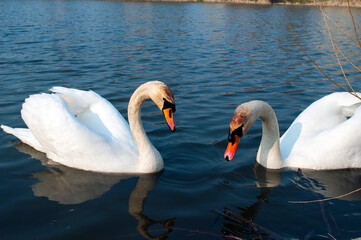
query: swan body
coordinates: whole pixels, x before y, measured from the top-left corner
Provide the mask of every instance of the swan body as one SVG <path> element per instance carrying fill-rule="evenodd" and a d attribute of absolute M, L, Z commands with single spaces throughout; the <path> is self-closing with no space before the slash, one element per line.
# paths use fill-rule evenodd
<path fill-rule="evenodd" d="M 274 169 L 278 169 L 286 167 L 320 170 L 330 169 L 361 168 L 361 101 L 357 98 L 346 92 L 339 92 L 330 94 L 314 102 L 301 113 L 294 121 L 286 132 L 279 139 L 279 129 L 276 115 L 271 107 L 266 103 L 262 101 L 253 101 L 245 103 L 237 107 L 231 120 L 229 138 L 229 143 L 225 155 L 226 160 L 231 160 L 235 153 L 239 140 L 249 129 L 257 118 L 261 118 L 263 132 L 261 141 L 257 156 L 257 162 L 267 168 Z"/>
<path fill-rule="evenodd" d="M 126 121 L 111 103 L 93 91 L 85 91 L 60 87 L 52 87 L 53 94 L 44 93 L 32 95 L 26 99 L 22 107 L 21 115 L 28 128 L 13 128 L 2 125 L 3 130 L 19 138 L 23 142 L 42 152 L 46 153 L 47 157 L 54 161 L 70 167 L 89 171 L 113 173 L 148 173 L 163 170 L 163 160 L 160 154 L 148 139 L 140 119 L 140 109 L 143 102 L 150 97 L 164 113 L 169 126 L 173 132 L 176 128 L 171 114 L 175 111 L 174 98 L 172 92 L 163 82 L 153 81 L 142 85 L 133 93 L 128 106 L 128 113 L 129 125 Z"/>

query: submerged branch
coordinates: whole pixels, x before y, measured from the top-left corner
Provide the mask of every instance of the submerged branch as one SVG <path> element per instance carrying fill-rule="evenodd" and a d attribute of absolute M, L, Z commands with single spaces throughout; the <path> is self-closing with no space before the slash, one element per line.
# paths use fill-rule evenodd
<path fill-rule="evenodd" d="M 361 188 L 359 188 L 350 192 L 339 196 L 327 198 L 325 199 L 314 200 L 306 201 L 287 201 L 290 203 L 302 204 L 309 203 L 314 203 L 328 201 L 330 200 L 342 198 L 357 192 L 361 190 Z"/>
<path fill-rule="evenodd" d="M 182 231 L 195 234 L 208 235 L 208 236 L 219 237 L 230 239 L 242 240 L 244 239 L 235 236 L 227 235 L 221 235 L 208 232 L 192 229 L 183 228 L 177 227 L 172 228 L 175 230 Z"/>
<path fill-rule="evenodd" d="M 336 238 L 334 238 L 329 232 L 328 234 L 332 239 L 336 240 Z"/>

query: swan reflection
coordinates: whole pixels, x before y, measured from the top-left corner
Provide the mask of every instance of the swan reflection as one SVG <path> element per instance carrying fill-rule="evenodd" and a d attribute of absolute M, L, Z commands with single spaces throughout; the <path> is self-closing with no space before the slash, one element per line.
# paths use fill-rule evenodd
<path fill-rule="evenodd" d="M 259 190 L 259 194 L 255 198 L 252 204 L 235 208 L 224 207 L 222 211 L 215 211 L 220 215 L 224 217 L 222 232 L 223 234 L 247 238 L 253 237 L 258 238 L 266 237 L 268 239 L 283 239 L 281 236 L 264 226 L 258 225 L 255 220 L 259 212 L 270 202 L 269 193 L 276 190 L 275 188 L 282 183 L 282 174 L 288 176 L 293 184 L 301 189 L 308 190 L 311 194 L 307 194 L 309 199 L 308 200 L 320 200 L 342 196 L 355 190 L 361 188 L 361 169 L 349 169 L 321 171 L 309 170 L 302 170 L 298 169 L 298 171 L 292 170 L 291 171 L 271 170 L 267 169 L 259 164 L 256 164 L 253 169 L 256 179 L 256 184 L 252 186 L 257 186 Z M 320 207 L 326 226 L 333 226 L 331 221 L 327 219 L 327 216 L 332 216 L 331 210 L 323 207 L 323 202 L 319 201 Z M 340 200 L 349 201 L 357 201 L 361 200 L 361 191 L 359 191 L 338 199 Z M 306 200 L 308 199 L 294 199 L 295 196 L 290 196 L 290 198 L 285 200 L 288 205 L 293 200 Z"/>
<path fill-rule="evenodd" d="M 40 197 L 45 197 L 50 200 L 55 201 L 61 204 L 77 204 L 98 198 L 108 191 L 113 185 L 117 184 L 120 180 L 128 178 L 135 177 L 134 175 L 119 175 L 105 174 L 83 171 L 67 167 L 49 160 L 44 153 L 37 151 L 31 147 L 23 143 L 19 142 L 14 147 L 19 151 L 31 155 L 32 158 L 39 159 L 43 165 L 48 166 L 48 169 L 40 172 L 33 173 L 32 176 L 40 181 L 31 186 L 35 196 Z M 129 198 L 129 212 L 138 222 L 137 231 L 143 236 L 148 239 L 166 239 L 168 235 L 172 230 L 174 223 L 174 218 L 166 220 L 155 221 L 143 214 L 145 201 L 150 191 L 155 188 L 158 178 L 161 173 L 140 175 L 137 183 Z M 164 233 L 159 236 L 153 236 L 148 232 L 149 227 L 156 224 L 159 224 L 165 227 Z"/>
<path fill-rule="evenodd" d="M 275 187 L 281 184 L 282 181 L 281 170 L 273 169 L 268 169 L 257 163 L 256 162 L 253 169 L 255 176 L 257 180 L 256 182 L 256 186 L 262 190 L 262 189 Z"/>
<path fill-rule="evenodd" d="M 343 169 L 341 170 L 318 171 L 308 170 L 303 170 L 299 172 L 302 177 L 305 181 L 299 183 L 295 181 L 295 183 L 302 188 L 311 188 L 315 192 L 319 194 L 324 198 L 331 198 L 338 197 L 342 195 L 347 194 L 361 187 L 361 169 Z M 359 191 L 352 194 L 345 196 L 339 199 L 350 201 L 356 201 L 361 200 L 361 192 Z"/>
<path fill-rule="evenodd" d="M 351 169 L 329 170 L 324 170 L 320 171 L 304 169 L 298 169 L 298 177 L 292 180 L 294 184 L 303 189 L 307 189 L 321 195 L 322 198 L 334 198 L 343 195 L 360 188 L 361 186 L 361 169 Z M 266 187 L 276 187 L 281 184 L 282 180 L 281 174 L 282 170 L 270 170 L 265 168 L 258 164 L 255 164 L 254 171 L 257 181 L 256 185 L 261 188 Z M 361 191 L 342 197 L 343 200 L 354 201 L 361 200 Z"/>
<path fill-rule="evenodd" d="M 159 239 L 166 239 L 168 235 L 172 230 L 172 226 L 174 225 L 175 218 L 170 219 L 166 220 L 156 221 L 151 219 L 143 214 L 144 206 L 144 202 L 148 194 L 156 185 L 158 177 L 158 174 L 149 174 L 140 176 L 136 186 L 131 195 L 129 199 L 129 212 L 132 216 L 136 218 L 138 222 L 137 231 L 143 236 L 148 239 L 154 240 Z M 148 232 L 149 226 L 159 224 L 165 227 L 168 231 L 158 236 L 153 236 Z"/>

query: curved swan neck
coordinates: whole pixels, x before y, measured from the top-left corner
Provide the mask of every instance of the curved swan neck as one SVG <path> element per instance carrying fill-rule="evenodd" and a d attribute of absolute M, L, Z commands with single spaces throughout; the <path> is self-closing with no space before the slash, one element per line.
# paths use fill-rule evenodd
<path fill-rule="evenodd" d="M 147 161 L 146 165 L 141 167 L 156 168 L 151 171 L 160 170 L 163 166 L 163 162 L 161 157 L 159 153 L 152 144 L 149 139 L 145 132 L 143 125 L 141 121 L 141 107 L 144 101 L 150 98 L 148 91 L 149 91 L 149 84 L 144 84 L 137 88 L 131 97 L 128 106 L 128 118 L 130 129 L 132 133 L 135 142 L 138 148 L 139 152 L 139 159 L 143 161 Z M 150 163 L 153 166 L 149 166 Z"/>
<path fill-rule="evenodd" d="M 282 168 L 283 163 L 283 159 L 280 150 L 279 134 L 279 130 L 278 121 L 274 111 L 271 106 L 266 103 L 262 101 L 252 101 L 252 110 L 256 120 L 256 118 L 260 118 L 262 122 L 262 137 L 259 149 L 257 155 L 257 162 L 267 168 L 276 169 Z"/>

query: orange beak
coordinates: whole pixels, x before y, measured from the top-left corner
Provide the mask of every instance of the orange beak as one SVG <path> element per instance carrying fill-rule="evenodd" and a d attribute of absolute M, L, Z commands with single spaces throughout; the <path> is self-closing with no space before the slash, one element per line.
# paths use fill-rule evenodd
<path fill-rule="evenodd" d="M 235 136 L 235 140 L 234 143 L 230 142 L 228 144 L 227 148 L 225 152 L 224 157 L 227 161 L 231 161 L 233 158 L 235 154 L 236 150 L 238 146 L 239 140 L 240 142 L 240 138 L 239 136 Z"/>
<path fill-rule="evenodd" d="M 173 113 L 171 108 L 165 108 L 167 109 L 163 109 L 163 113 L 167 123 L 171 131 L 174 132 L 176 130 L 175 125 L 173 118 Z"/>

